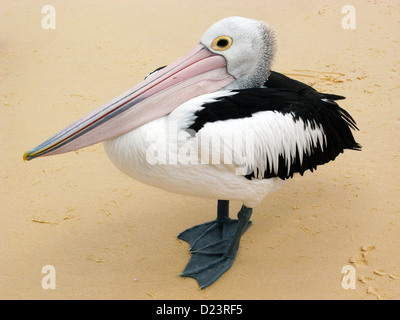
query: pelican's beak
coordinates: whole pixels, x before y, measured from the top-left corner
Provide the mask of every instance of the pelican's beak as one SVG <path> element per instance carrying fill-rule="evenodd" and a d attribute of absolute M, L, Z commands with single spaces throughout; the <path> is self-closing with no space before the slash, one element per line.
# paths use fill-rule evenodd
<path fill-rule="evenodd" d="M 214 54 L 200 43 L 196 48 L 163 69 L 151 75 L 142 82 L 81 118 L 38 146 L 22 155 L 24 160 L 30 160 L 37 157 L 63 153 L 79 149 L 109 139 L 115 138 L 157 118 L 167 115 L 177 107 L 186 101 L 197 96 L 219 90 L 236 79 L 226 71 L 226 61 L 223 56 Z"/>

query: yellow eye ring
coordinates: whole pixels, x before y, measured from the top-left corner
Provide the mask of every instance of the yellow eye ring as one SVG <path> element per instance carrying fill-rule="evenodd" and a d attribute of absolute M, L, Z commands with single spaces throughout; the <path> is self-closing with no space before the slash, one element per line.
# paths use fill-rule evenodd
<path fill-rule="evenodd" d="M 223 51 L 229 49 L 232 44 L 233 41 L 232 38 L 231 38 L 227 36 L 221 36 L 214 39 L 211 45 L 211 48 L 216 51 Z"/>

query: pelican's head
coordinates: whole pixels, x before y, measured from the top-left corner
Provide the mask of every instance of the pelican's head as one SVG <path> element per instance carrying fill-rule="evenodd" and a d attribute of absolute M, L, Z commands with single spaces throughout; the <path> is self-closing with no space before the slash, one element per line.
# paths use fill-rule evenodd
<path fill-rule="evenodd" d="M 227 72 L 237 79 L 228 87 L 241 89 L 259 87 L 263 85 L 269 76 L 276 48 L 275 32 L 266 22 L 240 17 L 228 17 L 217 22 L 206 31 L 201 38 L 201 42 L 207 49 L 216 54 L 222 55 L 227 60 Z"/>
<path fill-rule="evenodd" d="M 201 38 L 200 44 L 188 53 L 161 70 L 150 75 L 142 82 L 81 118 L 41 144 L 24 154 L 23 159 L 27 160 L 46 155 L 53 155 L 76 150 L 106 140 L 114 138 L 133 130 L 144 124 L 168 114 L 181 104 L 197 96 L 217 91 L 223 88 L 249 88 L 262 86 L 269 74 L 275 47 L 274 33 L 266 23 L 250 19 L 237 17 L 230 17 L 219 21 L 210 27 Z"/>

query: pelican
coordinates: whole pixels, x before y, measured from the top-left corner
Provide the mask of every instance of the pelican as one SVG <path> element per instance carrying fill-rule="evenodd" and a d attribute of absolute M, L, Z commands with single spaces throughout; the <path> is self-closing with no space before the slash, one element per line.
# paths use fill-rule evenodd
<path fill-rule="evenodd" d="M 335 102 L 345 98 L 338 95 L 322 93 L 303 83 L 271 70 L 276 47 L 275 32 L 266 22 L 240 17 L 227 17 L 213 24 L 202 36 L 199 44 L 191 51 L 174 62 L 149 74 L 142 82 L 91 112 L 23 155 L 24 160 L 69 152 L 103 141 L 106 153 L 116 167 L 129 176 L 143 183 L 176 193 L 218 200 L 216 220 L 184 230 L 178 237 L 190 244 L 191 259 L 180 276 L 195 278 L 202 289 L 211 285 L 231 267 L 237 254 L 241 237 L 251 223 L 250 219 L 253 210 L 269 193 L 274 191 L 287 179 L 333 160 L 346 149 L 360 150 L 361 146 L 355 141 L 351 131 L 358 129 L 351 115 Z M 240 200 L 243 204 L 235 220 L 229 217 L 229 200 Z"/>

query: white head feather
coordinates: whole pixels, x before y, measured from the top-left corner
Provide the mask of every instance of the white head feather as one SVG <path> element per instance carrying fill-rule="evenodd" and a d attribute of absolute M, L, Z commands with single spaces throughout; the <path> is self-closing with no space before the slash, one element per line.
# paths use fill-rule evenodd
<path fill-rule="evenodd" d="M 213 52 L 224 56 L 227 61 L 227 71 L 237 79 L 226 88 L 228 89 L 239 89 L 261 87 L 267 79 L 270 73 L 272 63 L 276 48 L 275 32 L 266 22 L 240 17 L 229 17 L 221 20 L 212 25 L 203 35 L 200 42 L 209 50 Z M 220 50 L 214 50 L 211 45 L 215 39 L 222 36 L 226 36 L 232 39 L 232 43 L 230 47 L 224 51 Z"/>

